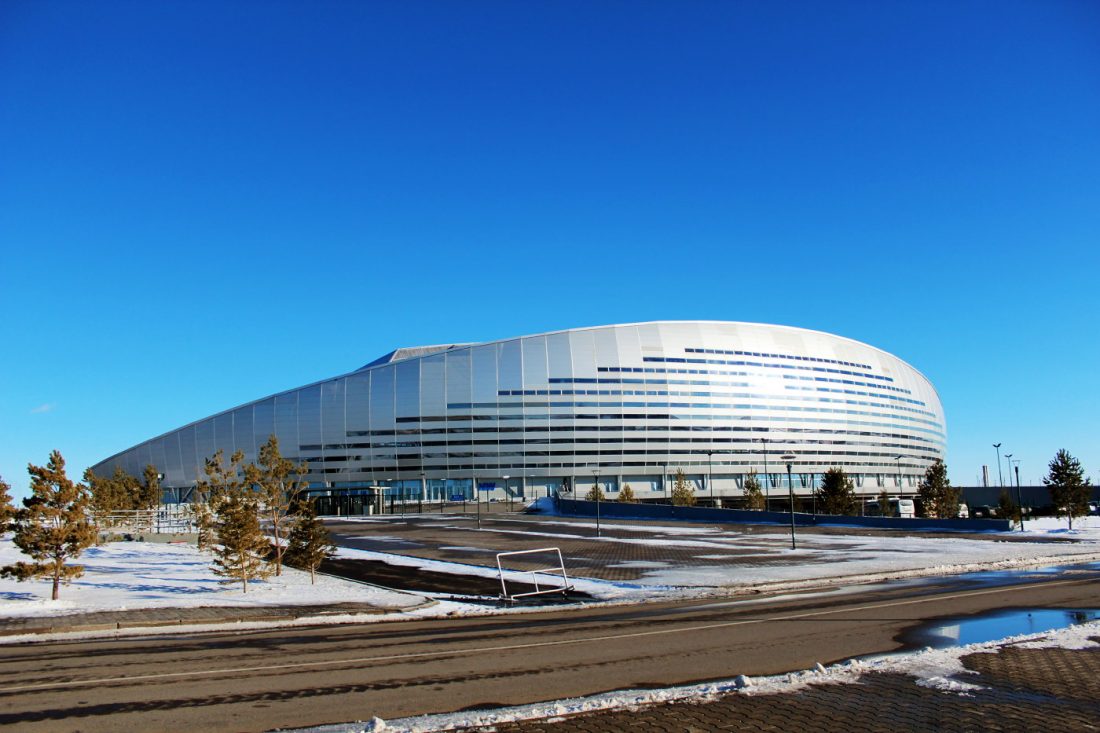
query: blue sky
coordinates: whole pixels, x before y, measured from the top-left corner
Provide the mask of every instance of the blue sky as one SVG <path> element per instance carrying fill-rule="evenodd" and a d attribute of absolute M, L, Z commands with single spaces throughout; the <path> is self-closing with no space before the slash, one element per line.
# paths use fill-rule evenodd
<path fill-rule="evenodd" d="M 9 2 L 0 7 L 0 475 L 23 493 L 27 465 L 60 448 L 74 473 L 118 450 L 227 407 L 358 367 L 395 346 L 492 339 L 578 326 L 662 319 L 744 320 L 820 329 L 874 344 L 912 363 L 936 384 L 948 414 L 950 478 L 973 485 L 983 464 L 995 464 L 994 441 L 1020 458 L 1023 482 L 1037 482 L 1057 448 L 1068 448 L 1100 479 L 1098 291 L 1100 221 L 1100 5 L 1089 2 L 473 2 Z"/>

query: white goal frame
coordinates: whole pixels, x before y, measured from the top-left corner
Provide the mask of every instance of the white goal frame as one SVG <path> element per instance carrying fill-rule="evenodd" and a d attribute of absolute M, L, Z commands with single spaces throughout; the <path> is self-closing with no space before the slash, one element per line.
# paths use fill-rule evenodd
<path fill-rule="evenodd" d="M 573 589 L 566 571 L 560 549 L 556 547 L 497 553 L 496 557 L 501 586 L 501 599 L 511 603 L 520 598 L 546 594 L 559 593 L 563 596 Z M 505 571 L 501 558 L 522 555 L 537 554 L 556 553 L 558 561 L 557 566 L 553 566 L 531 570 L 514 570 L 509 572 L 520 573 L 526 573 L 530 575 L 530 581 L 535 587 L 535 591 L 513 594 L 509 594 L 505 577 Z M 552 573 L 555 581 L 559 575 L 561 580 L 561 585 L 554 584 L 548 587 L 545 581 L 540 585 L 538 577 L 539 573 Z"/>

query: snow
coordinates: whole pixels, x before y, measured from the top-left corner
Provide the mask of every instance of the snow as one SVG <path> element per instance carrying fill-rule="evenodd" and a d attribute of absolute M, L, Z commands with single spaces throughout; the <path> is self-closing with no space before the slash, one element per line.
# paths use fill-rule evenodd
<path fill-rule="evenodd" d="M 498 725 L 515 721 L 554 718 L 582 713 L 624 708 L 631 709 L 666 702 L 705 702 L 727 694 L 754 695 L 771 695 L 795 692 L 811 685 L 856 683 L 865 675 L 877 673 L 899 673 L 914 677 L 917 685 L 936 689 L 949 694 L 969 695 L 983 687 L 960 677 L 975 675 L 963 667 L 962 658 L 973 653 L 996 653 L 1002 647 L 1085 649 L 1098 646 L 1089 637 L 1100 636 L 1100 622 L 1093 622 L 1051 632 L 1010 637 L 1000 640 L 946 649 L 925 649 L 915 653 L 887 655 L 847 661 L 828 666 L 817 663 L 811 669 L 773 676 L 751 678 L 744 675 L 721 681 L 651 690 L 622 690 L 585 697 L 480 711 L 421 716 L 385 721 L 375 718 L 368 723 L 351 723 L 299 729 L 296 733 L 360 733 L 383 730 L 395 733 L 419 733 Z"/>
<path fill-rule="evenodd" d="M 145 542 L 113 542 L 85 550 L 76 563 L 85 566 L 85 575 L 60 588 L 60 600 L 50 601 L 51 583 L 48 579 L 21 582 L 0 578 L 0 617 L 53 617 L 86 612 L 210 606 L 253 608 L 267 606 L 319 605 L 343 603 L 365 603 L 385 609 L 399 610 L 421 605 L 426 599 L 420 596 L 381 589 L 318 574 L 315 585 L 310 585 L 310 573 L 285 567 L 280 577 L 272 576 L 265 581 L 251 581 L 245 594 L 239 582 L 226 583 L 211 570 L 211 556 L 202 554 L 192 545 Z M 0 541 L 0 566 L 26 559 L 7 537 Z"/>
<path fill-rule="evenodd" d="M 1069 530 L 1067 519 L 1055 517 L 1042 517 L 1031 519 L 1026 519 L 1024 523 L 1024 534 L 1062 536 L 1084 538 L 1100 539 L 1100 516 L 1077 517 L 1073 521 L 1073 530 Z"/>

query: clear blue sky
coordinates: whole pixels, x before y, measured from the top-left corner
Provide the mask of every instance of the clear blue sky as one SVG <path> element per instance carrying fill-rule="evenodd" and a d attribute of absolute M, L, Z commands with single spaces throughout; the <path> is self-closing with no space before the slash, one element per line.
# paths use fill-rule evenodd
<path fill-rule="evenodd" d="M 948 416 L 950 478 L 973 485 L 982 464 L 995 464 L 994 441 L 1020 457 L 1024 483 L 1036 481 L 1057 448 L 1068 448 L 1100 479 L 1100 4 L 1093 2 L 230 2 L 7 2 L 0 11 L 0 473 L 23 493 L 27 466 L 60 448 L 75 473 L 120 449 L 233 405 L 353 369 L 396 346 L 499 338 L 578 326 L 660 319 L 745 320 L 814 328 L 865 341 L 910 361 L 937 385 Z"/>

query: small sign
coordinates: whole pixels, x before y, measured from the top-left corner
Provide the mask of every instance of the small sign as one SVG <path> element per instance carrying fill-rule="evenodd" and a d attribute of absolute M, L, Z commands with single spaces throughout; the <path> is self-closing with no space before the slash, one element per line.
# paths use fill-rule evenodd
<path fill-rule="evenodd" d="M 450 497 L 450 501 L 455 502 L 460 502 L 465 500 L 465 494 L 452 494 Z"/>
<path fill-rule="evenodd" d="M 495 490 L 496 486 L 495 482 L 488 482 L 484 483 L 478 483 L 478 491 L 488 491 Z"/>

